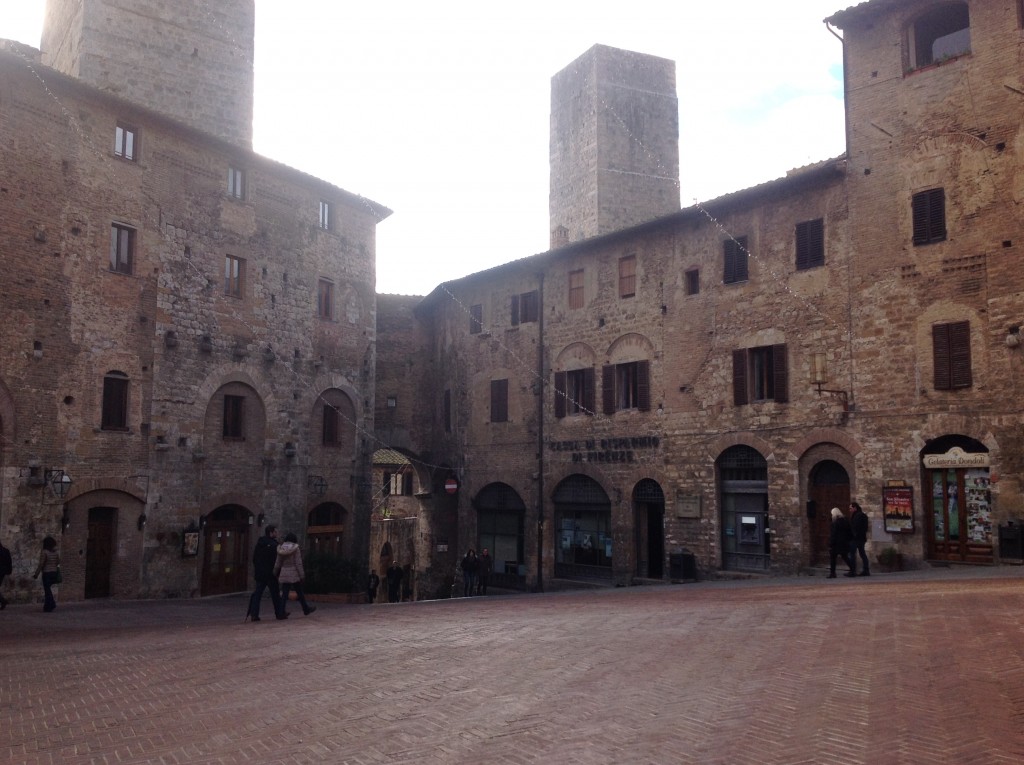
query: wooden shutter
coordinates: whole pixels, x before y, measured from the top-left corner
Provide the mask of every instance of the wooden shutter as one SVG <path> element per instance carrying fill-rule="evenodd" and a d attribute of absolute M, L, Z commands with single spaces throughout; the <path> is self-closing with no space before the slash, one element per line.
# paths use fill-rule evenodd
<path fill-rule="evenodd" d="M 970 322 L 956 322 L 948 325 L 950 381 L 951 388 L 959 388 L 970 387 L 972 383 L 970 340 Z"/>
<path fill-rule="evenodd" d="M 532 292 L 524 293 L 520 296 L 520 323 L 534 322 L 538 321 L 539 315 L 539 302 L 537 290 Z"/>
<path fill-rule="evenodd" d="M 511 315 L 511 326 L 517 326 L 520 322 L 520 299 L 518 294 L 511 297 L 510 313 Z"/>
<path fill-rule="evenodd" d="M 747 354 L 745 349 L 733 350 L 733 391 L 734 405 L 739 406 L 744 405 L 748 403 L 747 381 Z"/>
<path fill-rule="evenodd" d="M 787 348 L 785 344 L 777 344 L 772 347 L 774 388 L 774 401 L 784 403 L 788 402 L 788 373 Z"/>
<path fill-rule="evenodd" d="M 638 361 L 636 366 L 637 370 L 637 408 L 641 411 L 649 411 L 651 407 L 650 400 L 650 387 L 649 372 L 650 364 L 648 360 Z"/>
<path fill-rule="evenodd" d="M 748 281 L 747 237 L 740 237 L 735 239 L 724 240 L 724 273 L 723 282 L 727 284 Z"/>
<path fill-rule="evenodd" d="M 508 379 L 491 380 L 491 422 L 508 422 Z"/>
<path fill-rule="evenodd" d="M 566 415 L 566 371 L 554 373 L 555 390 L 554 393 L 554 414 L 556 418 L 564 418 Z"/>
<path fill-rule="evenodd" d="M 615 365 L 604 365 L 602 371 L 602 387 L 603 409 L 604 414 L 609 415 L 615 413 L 615 391 L 614 387 L 615 373 Z"/>
<path fill-rule="evenodd" d="M 938 188 L 918 193 L 913 196 L 912 205 L 913 245 L 920 245 L 945 240 L 946 236 L 944 204 L 944 188 Z"/>
<path fill-rule="evenodd" d="M 595 397 L 595 371 L 592 366 L 584 370 L 584 383 L 583 406 L 587 415 L 592 415 L 596 412 Z"/>
<path fill-rule="evenodd" d="M 824 243 L 823 220 L 817 219 L 796 224 L 796 270 L 803 270 L 824 264 Z"/>
<path fill-rule="evenodd" d="M 476 304 L 471 306 L 470 311 L 470 334 L 476 334 L 482 332 L 482 304 Z"/>
<path fill-rule="evenodd" d="M 936 390 L 951 390 L 951 376 L 949 330 L 949 324 L 933 325 L 933 356 L 934 386 Z"/>

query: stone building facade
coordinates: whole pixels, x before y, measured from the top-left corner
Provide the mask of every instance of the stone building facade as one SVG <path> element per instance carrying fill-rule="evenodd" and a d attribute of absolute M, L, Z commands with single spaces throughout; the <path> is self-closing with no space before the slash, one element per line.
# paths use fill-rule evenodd
<path fill-rule="evenodd" d="M 80 59 L 67 70 L 114 58 L 128 40 L 163 49 L 168 13 L 177 8 L 190 20 L 175 31 L 214 67 L 218 86 L 242 93 L 238 103 L 221 104 L 232 117 L 214 126 L 202 108 L 195 115 L 150 107 L 138 91 L 82 80 L 46 66 L 36 50 L 8 44 L 0 52 L 0 258 L 9 276 L 0 283 L 0 536 L 15 554 L 14 596 L 33 597 L 39 588 L 29 577 L 45 535 L 58 538 L 65 568 L 61 599 L 98 597 L 176 597 L 244 590 L 250 585 L 249 554 L 266 523 L 334 545 L 340 553 L 363 560 L 369 541 L 369 518 L 354 509 L 366 504 L 371 470 L 375 352 L 375 226 L 391 212 L 369 200 L 251 152 L 252 1 L 218 5 L 218 29 L 192 37 L 189 26 L 203 27 L 209 3 L 137 3 L 110 35 L 97 37 L 94 14 L 114 5 L 89 1 L 49 4 L 50 15 L 79 14 L 58 32 Z M 235 55 L 241 39 L 241 66 L 234 70 L 215 63 Z M 220 98 L 197 83 L 196 102 Z"/>
<path fill-rule="evenodd" d="M 721 571 L 791 573 L 826 562 L 830 508 L 859 500 L 869 515 L 871 553 L 892 546 L 911 567 L 935 561 L 985 564 L 1006 560 L 999 530 L 1024 517 L 1021 483 L 1020 330 L 1024 313 L 1024 276 L 1019 259 L 1024 140 L 1019 118 L 1021 3 L 868 0 L 826 20 L 845 46 L 848 143 L 845 155 L 792 171 L 784 178 L 664 215 L 656 185 L 644 191 L 610 184 L 587 150 L 566 155 L 563 139 L 623 116 L 631 103 L 596 99 L 597 117 L 584 107 L 552 116 L 552 251 L 439 286 L 416 307 L 414 330 L 429 337 L 416 361 L 419 415 L 433 414 L 431 432 L 412 429 L 436 499 L 446 476 L 456 476 L 457 546 L 492 549 L 505 585 L 541 589 L 552 579 L 592 579 L 619 584 Z M 570 186 L 614 209 L 655 210 L 637 225 L 605 229 L 569 226 L 564 189 Z M 614 55 L 639 93 L 661 93 L 675 79 L 662 60 L 631 54 Z M 604 163 L 626 174 L 647 145 L 636 135 L 632 143 L 609 143 Z M 659 142 L 676 126 L 669 109 L 644 126 L 653 148 L 672 156 Z M 378 395 L 401 378 L 398 368 L 378 366 Z M 553 92 L 579 75 L 579 61 L 553 79 Z"/>

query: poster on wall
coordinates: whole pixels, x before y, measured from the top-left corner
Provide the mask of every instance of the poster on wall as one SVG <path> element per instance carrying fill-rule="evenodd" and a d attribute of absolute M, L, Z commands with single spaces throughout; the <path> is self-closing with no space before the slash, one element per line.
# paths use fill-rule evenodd
<path fill-rule="evenodd" d="M 198 553 L 199 539 L 199 531 L 186 530 L 183 534 L 182 557 L 196 557 Z"/>
<path fill-rule="evenodd" d="M 913 508 L 913 487 L 900 487 L 883 487 L 882 492 L 882 506 L 885 532 L 890 533 L 914 533 Z"/>

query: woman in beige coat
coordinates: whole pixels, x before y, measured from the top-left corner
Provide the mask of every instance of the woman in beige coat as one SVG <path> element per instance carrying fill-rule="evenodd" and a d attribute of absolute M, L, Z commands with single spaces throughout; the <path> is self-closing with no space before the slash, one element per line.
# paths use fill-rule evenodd
<path fill-rule="evenodd" d="M 297 597 L 305 615 L 311 614 L 317 608 L 308 604 L 304 596 L 303 583 L 305 578 L 300 547 L 297 543 L 297 538 L 294 533 L 290 533 L 285 536 L 285 541 L 278 546 L 274 573 L 277 577 L 281 585 L 282 595 L 282 603 L 287 604 L 291 589 L 294 587 Z"/>

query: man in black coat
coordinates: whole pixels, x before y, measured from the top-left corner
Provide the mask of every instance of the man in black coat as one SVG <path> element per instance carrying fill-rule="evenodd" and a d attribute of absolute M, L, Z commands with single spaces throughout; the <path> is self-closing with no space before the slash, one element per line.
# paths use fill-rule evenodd
<path fill-rule="evenodd" d="M 278 533 L 275 525 L 268 525 L 265 530 L 265 535 L 258 540 L 252 555 L 256 587 L 250 599 L 248 616 L 254 621 L 260 621 L 259 613 L 262 596 L 265 589 L 269 588 L 272 602 L 277 620 L 287 618 L 281 598 L 279 580 L 274 574 L 274 567 L 277 557 Z"/>
<path fill-rule="evenodd" d="M 850 557 L 852 534 L 850 523 L 840 509 L 836 507 L 831 510 L 832 521 L 830 531 L 829 543 L 830 563 L 830 573 L 828 578 L 836 578 L 836 560 L 839 556 L 847 565 L 850 571 L 844 576 L 853 576 L 853 569 Z"/>
<path fill-rule="evenodd" d="M 869 561 L 865 551 L 868 529 L 868 518 L 857 502 L 850 502 L 851 513 L 850 521 L 852 532 L 852 539 L 850 553 L 851 576 L 855 575 L 856 565 L 856 558 L 858 553 L 863 565 L 860 576 L 870 576 Z"/>

